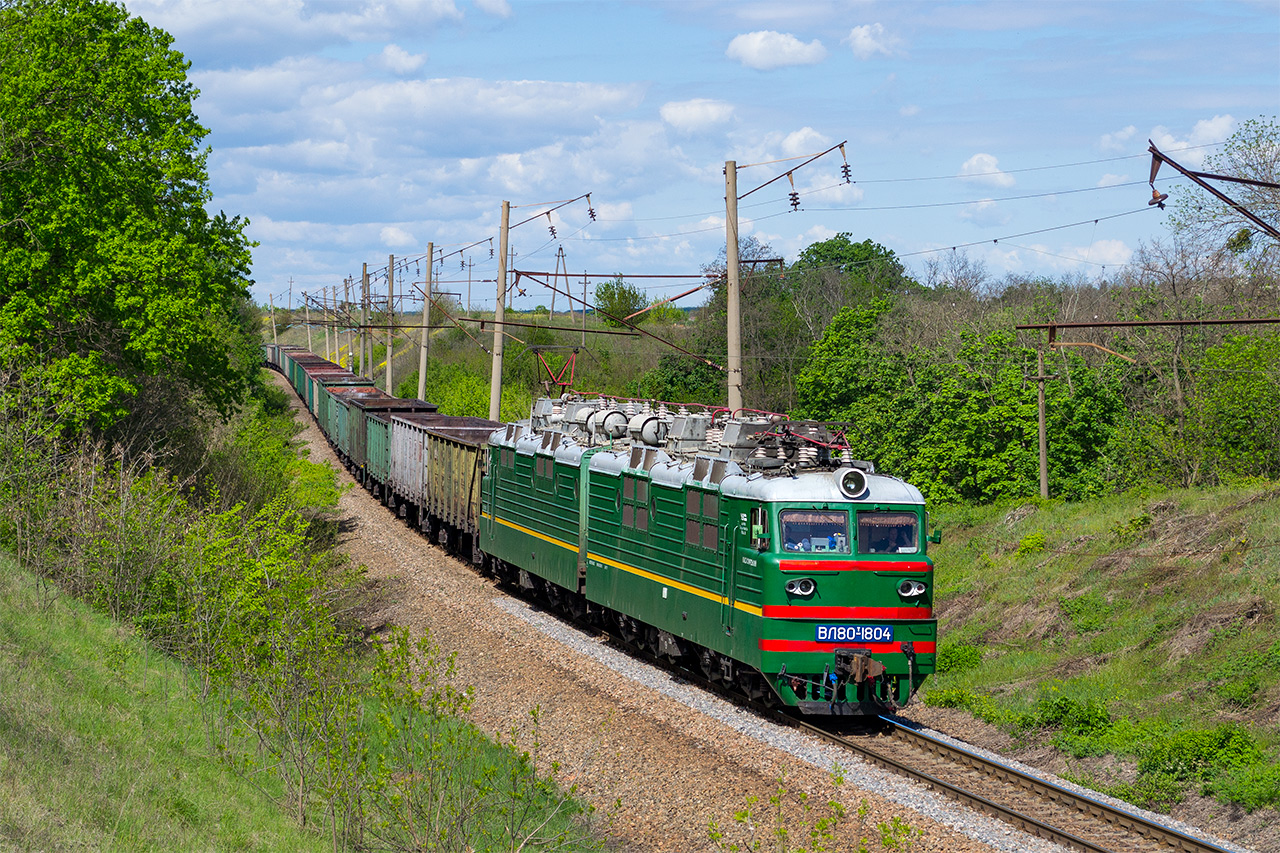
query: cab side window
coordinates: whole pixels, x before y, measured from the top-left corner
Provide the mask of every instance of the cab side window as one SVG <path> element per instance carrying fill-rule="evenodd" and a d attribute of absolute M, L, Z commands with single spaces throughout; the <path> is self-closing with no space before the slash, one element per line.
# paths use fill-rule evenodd
<path fill-rule="evenodd" d="M 919 553 L 918 533 L 918 520 L 915 513 L 907 512 L 857 512 L 857 530 L 858 554 L 884 554 Z"/>

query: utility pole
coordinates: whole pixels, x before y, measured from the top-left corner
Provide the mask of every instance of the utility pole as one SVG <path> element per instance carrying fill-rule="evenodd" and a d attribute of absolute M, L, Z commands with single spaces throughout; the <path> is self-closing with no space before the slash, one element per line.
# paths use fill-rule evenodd
<path fill-rule="evenodd" d="M 360 326 L 360 359 L 361 375 L 369 377 L 372 381 L 372 370 L 369 364 L 368 351 L 369 339 L 368 318 L 369 283 L 367 263 L 362 263 L 361 321 Z"/>
<path fill-rule="evenodd" d="M 742 387 L 742 365 L 740 299 L 737 170 L 736 161 L 730 160 L 725 163 L 726 206 L 727 320 L 727 404 L 732 413 L 744 407 Z"/>
<path fill-rule="evenodd" d="M 468 273 L 467 300 L 467 314 L 470 315 L 472 308 L 471 294 L 472 280 L 472 275 L 474 264 L 474 260 L 469 260 L 467 269 Z"/>
<path fill-rule="evenodd" d="M 510 203 L 506 199 L 502 202 L 499 244 L 499 268 L 497 278 L 497 298 L 495 306 L 494 336 L 489 417 L 490 421 L 498 421 L 500 413 L 504 343 L 504 332 L 503 327 L 505 308 Z"/>
<path fill-rule="evenodd" d="M 387 324 L 386 373 L 385 378 L 387 395 L 394 396 L 392 364 L 394 321 L 394 254 L 389 255 L 388 269 Z"/>
<path fill-rule="evenodd" d="M 346 323 L 347 341 L 347 369 L 355 372 L 354 350 L 351 323 Z M 347 277 L 344 281 L 344 316 L 349 318 L 351 313 L 350 292 L 351 278 Z"/>
<path fill-rule="evenodd" d="M 269 294 L 270 313 L 273 335 L 273 344 L 278 345 L 277 329 L 274 314 L 274 308 L 273 295 Z"/>
<path fill-rule="evenodd" d="M 417 395 L 418 399 L 425 399 L 425 387 L 428 359 L 430 328 L 429 324 L 432 288 L 432 283 L 434 252 L 433 242 L 428 242 L 428 267 L 424 290 L 424 302 L 422 318 L 421 341 L 418 384 Z"/>
<path fill-rule="evenodd" d="M 1035 378 L 1038 385 L 1038 432 L 1040 493 L 1041 499 L 1048 499 L 1049 495 L 1047 457 L 1046 394 L 1045 387 L 1046 380 L 1056 379 L 1057 375 L 1046 375 L 1044 365 L 1043 350 L 1037 349 L 1037 356 L 1038 374 Z M 1055 345 L 1056 329 L 1050 327 L 1048 334 L 1048 344 L 1051 348 Z"/>
<path fill-rule="evenodd" d="M 583 286 L 584 290 L 583 303 L 583 308 L 581 313 L 582 323 L 582 345 L 585 349 L 586 323 L 587 295 L 588 283 L 588 275 L 586 270 L 584 270 Z"/>
<path fill-rule="evenodd" d="M 303 291 L 304 307 L 304 320 L 307 331 L 307 347 L 308 351 L 313 351 L 312 342 L 312 330 L 309 315 L 309 303 L 307 299 L 307 293 Z"/>
<path fill-rule="evenodd" d="M 339 306 L 337 285 L 333 285 L 333 301 L 331 306 L 326 299 L 325 310 L 327 319 L 326 326 L 326 347 L 330 347 L 330 332 L 332 335 L 332 355 L 330 360 L 340 366 L 341 360 L 341 348 L 338 311 Z M 324 290 L 327 296 L 328 286 Z"/>

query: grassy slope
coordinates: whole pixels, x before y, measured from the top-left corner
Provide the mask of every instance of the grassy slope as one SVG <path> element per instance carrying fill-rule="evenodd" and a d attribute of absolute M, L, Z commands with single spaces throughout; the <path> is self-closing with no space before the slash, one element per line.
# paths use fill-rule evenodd
<path fill-rule="evenodd" d="M 140 640 L 84 606 L 61 595 L 0 556 L 0 849 L 49 851 L 78 849 L 177 850 L 328 850 L 328 840 L 303 833 L 265 795 L 210 757 L 197 697 L 188 673 L 170 660 L 149 652 Z"/>
<path fill-rule="evenodd" d="M 1245 727 L 1272 756 L 1280 740 L 1275 723 L 1280 704 L 1280 639 L 1273 606 L 1280 597 L 1280 486 L 1264 483 L 1217 489 L 1114 496 L 1078 504 L 1030 503 L 1018 506 L 936 509 L 932 521 L 944 529 L 944 543 L 932 550 L 937 566 L 937 606 L 944 645 L 960 665 L 928 682 L 925 701 L 968 692 L 983 697 L 977 709 L 1008 730 L 1038 738 L 1048 728 L 1054 745 L 1077 757 L 1107 752 L 1141 758 L 1154 742 L 1173 733 L 1230 723 Z M 1067 696 L 1081 707 L 1105 708 L 1112 720 L 1078 726 L 1076 734 L 1042 723 L 1047 701 Z"/>

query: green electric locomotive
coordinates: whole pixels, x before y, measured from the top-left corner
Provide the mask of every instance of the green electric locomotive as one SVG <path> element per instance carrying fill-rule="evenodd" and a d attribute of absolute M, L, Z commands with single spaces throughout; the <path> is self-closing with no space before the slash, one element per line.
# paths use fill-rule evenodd
<path fill-rule="evenodd" d="M 480 531 L 477 554 L 493 572 L 586 616 L 601 619 L 630 643 L 662 657 L 700 668 L 708 677 L 757 699 L 769 696 L 808 715 L 878 713 L 904 706 L 935 666 L 936 622 L 932 613 L 932 574 L 923 497 L 916 488 L 855 459 L 839 425 L 789 421 L 781 417 L 679 408 L 568 395 L 536 402 L 531 420 L 492 433 L 481 491 Z"/>

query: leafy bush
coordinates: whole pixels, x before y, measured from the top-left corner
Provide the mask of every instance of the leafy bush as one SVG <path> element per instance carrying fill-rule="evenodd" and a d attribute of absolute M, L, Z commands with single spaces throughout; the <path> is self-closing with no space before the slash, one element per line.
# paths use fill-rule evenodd
<path fill-rule="evenodd" d="M 1260 763 L 1230 770 L 1211 779 L 1204 785 L 1204 792 L 1224 801 L 1241 805 L 1250 812 L 1266 807 L 1275 808 L 1280 806 L 1280 763 Z"/>
<path fill-rule="evenodd" d="M 456 416 L 489 417 L 490 379 L 472 372 L 462 366 L 433 361 L 429 364 L 424 391 L 425 399 L 437 405 L 442 414 Z M 499 419 L 505 423 L 529 418 L 533 397 L 528 389 L 513 383 L 503 383 Z M 397 395 L 406 398 L 417 397 L 418 376 L 415 372 L 404 379 L 397 389 Z"/>
<path fill-rule="evenodd" d="M 954 644 L 942 643 L 937 650 L 936 666 L 938 674 L 949 673 L 964 673 L 977 668 L 982 660 L 982 650 L 975 646 L 960 644 Z"/>
<path fill-rule="evenodd" d="M 1043 531 L 1036 531 L 1021 539 L 1017 547 L 1016 553 L 1019 557 L 1043 552 L 1046 547 L 1046 538 Z"/>
<path fill-rule="evenodd" d="M 944 688 L 932 689 L 923 694 L 923 701 L 927 706 L 945 708 L 968 708 L 973 701 L 974 697 L 973 692 L 964 688 L 950 687 Z"/>
<path fill-rule="evenodd" d="M 621 328 L 626 325 L 622 320 L 647 306 L 649 301 L 644 292 L 624 280 L 620 274 L 613 279 L 602 282 L 596 286 L 594 294 L 594 306 L 603 316 L 604 323 L 610 327 Z M 648 319 L 650 311 L 630 319 L 627 323 L 637 325 Z"/>
<path fill-rule="evenodd" d="M 1112 606 L 1096 590 L 1091 590 L 1073 598 L 1059 596 L 1058 603 L 1063 612 L 1071 621 L 1077 631 L 1083 634 L 1100 630 L 1106 626 L 1110 618 Z"/>
<path fill-rule="evenodd" d="M 1184 799 L 1184 786 L 1174 778 L 1160 774 L 1141 776 L 1133 782 L 1120 782 L 1112 783 L 1100 781 L 1091 775 L 1076 775 L 1064 773 L 1064 778 L 1104 794 L 1156 812 L 1167 814 Z"/>
<path fill-rule="evenodd" d="M 1183 731 L 1157 742 L 1139 761 L 1139 772 L 1143 774 L 1164 774 L 1181 781 L 1206 780 L 1219 770 L 1237 770 L 1259 763 L 1264 756 L 1255 739 L 1239 726 L 1225 724 L 1212 729 Z"/>
<path fill-rule="evenodd" d="M 1045 727 L 1058 728 L 1071 735 L 1084 736 L 1094 736 L 1108 729 L 1113 721 L 1104 703 L 1095 699 L 1081 701 L 1065 695 L 1058 695 L 1051 698 L 1041 699 L 1036 706 L 1036 715 L 1038 723 Z"/>
<path fill-rule="evenodd" d="M 723 401 L 726 393 L 726 381 L 724 373 L 700 360 L 678 353 L 669 353 L 661 356 L 656 366 L 645 373 L 627 389 L 631 396 L 677 403 L 688 403 L 715 404 Z"/>

